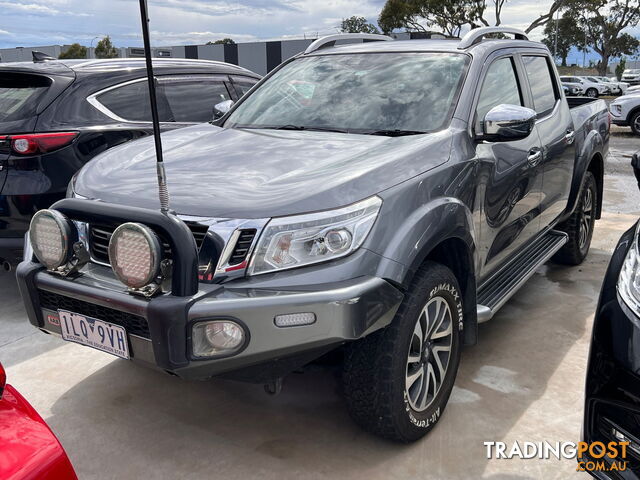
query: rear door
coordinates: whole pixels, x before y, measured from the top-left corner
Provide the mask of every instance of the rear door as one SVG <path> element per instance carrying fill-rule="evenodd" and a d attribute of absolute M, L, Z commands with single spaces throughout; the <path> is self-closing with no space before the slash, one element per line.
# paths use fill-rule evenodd
<path fill-rule="evenodd" d="M 554 69 L 550 63 L 548 56 L 543 54 L 535 55 L 523 54 L 521 58 L 530 88 L 531 96 L 529 107 L 537 111 L 538 117 L 536 124 L 536 130 L 541 142 L 543 154 L 541 165 L 544 172 L 540 220 L 543 229 L 553 224 L 556 219 L 566 210 L 573 175 L 575 160 L 575 134 L 572 116 L 567 102 L 562 100 Z"/>
<path fill-rule="evenodd" d="M 485 172 L 486 180 L 483 210 L 484 221 L 481 226 L 480 252 L 484 261 L 482 274 L 486 274 L 496 269 L 509 259 L 525 244 L 536 236 L 540 230 L 539 214 L 542 183 L 542 168 L 537 164 L 541 148 L 538 136 L 534 133 L 521 140 L 499 142 L 481 141 L 476 144 L 476 157 Z M 489 110 L 497 105 L 506 104 L 524 106 L 526 85 L 519 73 L 514 55 L 500 55 L 492 58 L 484 76 L 476 108 L 474 128 L 477 133 L 482 132 L 482 121 Z"/>

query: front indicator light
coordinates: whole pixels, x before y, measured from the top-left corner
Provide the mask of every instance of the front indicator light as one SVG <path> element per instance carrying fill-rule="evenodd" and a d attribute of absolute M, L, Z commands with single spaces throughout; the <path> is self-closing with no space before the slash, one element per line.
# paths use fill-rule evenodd
<path fill-rule="evenodd" d="M 33 217 L 30 224 L 29 237 L 34 253 L 37 258 L 47 269 L 54 270 L 67 264 L 73 253 L 71 247 L 77 239 L 77 232 L 71 221 L 61 213 L 55 210 L 40 210 Z"/>
<path fill-rule="evenodd" d="M 121 225 L 114 232 L 109 243 L 109 259 L 115 275 L 123 283 L 132 289 L 141 289 L 151 284 L 159 277 L 162 258 L 162 247 L 157 235 L 149 228 L 142 224 L 129 222 Z"/>
<path fill-rule="evenodd" d="M 310 325 L 316 322 L 316 317 L 314 313 L 309 312 L 307 313 L 303 313 L 283 314 L 275 316 L 274 321 L 275 325 L 281 328 L 300 326 Z"/>
<path fill-rule="evenodd" d="M 229 320 L 215 320 L 211 321 L 199 322 L 194 325 L 192 331 L 192 352 L 195 357 L 205 357 L 226 356 L 238 352 L 245 344 L 245 340 L 246 336 L 243 328 L 236 322 Z"/>

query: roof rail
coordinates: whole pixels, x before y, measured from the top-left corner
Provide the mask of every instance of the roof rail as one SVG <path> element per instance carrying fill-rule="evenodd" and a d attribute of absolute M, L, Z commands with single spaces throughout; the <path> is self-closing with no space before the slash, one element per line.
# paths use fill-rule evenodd
<path fill-rule="evenodd" d="M 334 34 L 322 37 L 311 43 L 303 53 L 306 54 L 316 51 L 320 49 L 333 46 L 337 40 L 355 40 L 360 39 L 364 42 L 369 41 L 393 41 L 393 38 L 385 35 L 364 33 L 343 33 L 341 34 Z"/>
<path fill-rule="evenodd" d="M 458 45 L 458 49 L 465 49 L 481 41 L 483 37 L 489 34 L 499 33 L 506 34 L 513 34 L 517 40 L 528 40 L 528 35 L 523 31 L 512 27 L 492 26 L 487 27 L 475 28 L 466 33 Z"/>

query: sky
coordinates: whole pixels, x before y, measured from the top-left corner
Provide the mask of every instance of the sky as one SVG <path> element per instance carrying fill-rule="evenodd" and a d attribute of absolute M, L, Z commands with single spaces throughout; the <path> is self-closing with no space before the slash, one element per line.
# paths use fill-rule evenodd
<path fill-rule="evenodd" d="M 342 18 L 354 15 L 362 16 L 374 23 L 386 0 L 240 0 L 236 1 L 214 0 L 148 0 L 153 45 L 201 44 L 229 36 L 237 42 L 322 35 L 336 32 Z M 116 47 L 142 45 L 140 29 L 138 0 L 0 0 L 0 48 L 61 44 L 80 43 L 88 46 L 97 43 L 96 37 L 110 35 Z M 552 0 L 510 0 L 504 8 L 502 21 L 504 25 L 526 28 L 530 22 L 547 9 Z M 542 35 L 542 27 L 532 32 L 532 38 L 538 40 Z M 640 27 L 631 32 L 640 35 Z"/>

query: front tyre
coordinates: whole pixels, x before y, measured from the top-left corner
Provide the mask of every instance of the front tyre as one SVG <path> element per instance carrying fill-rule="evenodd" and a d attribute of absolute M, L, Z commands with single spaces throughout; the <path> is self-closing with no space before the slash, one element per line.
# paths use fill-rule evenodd
<path fill-rule="evenodd" d="M 592 172 L 588 171 L 585 176 L 580 193 L 578 204 L 575 210 L 572 214 L 558 229 L 567 233 L 569 237 L 567 243 L 554 255 L 553 260 L 559 263 L 570 265 L 578 265 L 582 263 L 586 257 L 588 253 L 592 239 L 595 222 L 596 208 L 598 204 L 598 191 L 596 181 Z"/>
<path fill-rule="evenodd" d="M 592 98 L 597 98 L 599 95 L 598 90 L 595 88 L 588 88 L 586 92 L 586 96 Z"/>
<path fill-rule="evenodd" d="M 387 327 L 349 345 L 346 350 L 343 378 L 346 403 L 352 418 L 364 429 L 382 437 L 403 442 L 411 442 L 420 438 L 430 431 L 441 417 L 452 390 L 460 361 L 463 313 L 461 294 L 456 278 L 448 268 L 433 262 L 425 262 L 418 271 L 392 323 Z"/>

